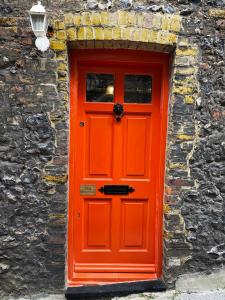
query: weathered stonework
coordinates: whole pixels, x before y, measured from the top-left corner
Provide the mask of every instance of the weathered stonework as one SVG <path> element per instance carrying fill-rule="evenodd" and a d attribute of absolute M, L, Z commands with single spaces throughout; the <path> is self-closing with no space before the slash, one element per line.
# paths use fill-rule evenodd
<path fill-rule="evenodd" d="M 225 138 L 224 116 L 225 95 L 224 97 L 225 80 L 224 46 L 225 36 L 225 10 L 223 1 L 200 0 L 198 1 L 174 0 L 136 1 L 117 0 L 113 1 L 55 1 L 51 0 L 45 3 L 51 11 L 50 22 L 54 30 L 50 50 L 43 54 L 39 53 L 34 46 L 34 39 L 27 16 L 27 11 L 33 4 L 32 0 L 22 1 L 9 0 L 0 5 L 0 86 L 1 100 L 0 154 L 1 158 L 0 185 L 1 194 L 0 203 L 0 295 L 33 293 L 43 291 L 54 292 L 64 289 L 64 281 L 66 243 L 68 154 L 69 92 L 68 49 L 72 47 L 83 48 L 120 48 L 139 49 L 154 51 L 173 52 L 170 95 L 164 205 L 164 263 L 163 272 L 166 283 L 171 287 L 179 274 L 200 271 L 210 271 L 224 266 L 225 260 L 225 184 L 224 142 Z"/>

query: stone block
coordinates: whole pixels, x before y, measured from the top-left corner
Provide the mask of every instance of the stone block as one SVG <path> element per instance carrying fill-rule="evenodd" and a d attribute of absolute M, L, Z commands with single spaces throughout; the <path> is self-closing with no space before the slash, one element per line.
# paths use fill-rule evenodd
<path fill-rule="evenodd" d="M 191 75 L 195 73 L 196 71 L 197 70 L 193 67 L 176 67 L 174 71 L 175 74 L 186 75 Z"/>
<path fill-rule="evenodd" d="M 143 25 L 145 28 L 152 29 L 153 23 L 153 14 L 145 14 L 144 16 L 144 20 Z M 142 27 L 142 24 L 141 25 Z"/>
<path fill-rule="evenodd" d="M 0 17 L 0 26 L 4 27 L 5 26 L 13 26 L 17 25 L 17 21 L 18 19 L 14 17 Z"/>
<path fill-rule="evenodd" d="M 176 55 L 179 56 L 196 56 L 198 53 L 198 49 L 196 48 L 188 48 L 184 49 L 176 49 Z"/>
<path fill-rule="evenodd" d="M 139 14 L 136 14 L 136 25 L 141 28 L 142 26 L 143 28 L 144 21 L 144 17 L 145 15 L 141 13 L 137 13 Z"/>
<path fill-rule="evenodd" d="M 87 27 L 85 28 L 86 32 L 86 39 L 89 40 L 93 40 L 94 38 L 93 32 L 93 28 L 91 27 Z"/>
<path fill-rule="evenodd" d="M 83 27 L 79 27 L 77 31 L 77 39 L 80 40 L 85 40 L 86 36 L 85 35 L 85 28 Z"/>
<path fill-rule="evenodd" d="M 193 94 L 195 92 L 196 88 L 192 86 L 177 86 L 173 88 L 173 93 L 176 94 L 186 95 L 187 94 Z"/>
<path fill-rule="evenodd" d="M 118 27 L 114 27 L 112 30 L 112 34 L 113 40 L 120 40 L 121 38 L 121 29 Z"/>
<path fill-rule="evenodd" d="M 127 23 L 127 12 L 125 11 L 118 11 L 118 24 L 121 25 L 126 25 Z"/>
<path fill-rule="evenodd" d="M 225 9 L 210 9 L 209 12 L 209 16 L 212 17 L 225 18 Z"/>
<path fill-rule="evenodd" d="M 65 31 L 63 30 L 59 30 L 61 31 L 57 31 L 56 36 L 58 40 L 66 40 L 67 36 Z"/>
<path fill-rule="evenodd" d="M 50 40 L 50 48 L 56 51 L 62 51 L 66 49 L 66 43 L 64 41 L 56 40 Z"/>
<path fill-rule="evenodd" d="M 194 136 L 190 135 L 182 134 L 178 134 L 177 137 L 177 139 L 185 141 L 189 141 L 194 139 Z"/>
<path fill-rule="evenodd" d="M 112 28 L 104 28 L 104 39 L 107 40 L 112 40 Z"/>
<path fill-rule="evenodd" d="M 79 26 L 82 25 L 82 16 L 79 14 L 77 14 L 73 16 L 73 23 L 75 26 Z"/>
<path fill-rule="evenodd" d="M 152 27 L 153 29 L 160 30 L 162 27 L 162 20 L 163 16 L 160 14 L 156 14 L 153 16 Z"/>
<path fill-rule="evenodd" d="M 76 40 L 77 34 L 77 30 L 76 29 L 72 27 L 72 28 L 67 29 L 66 34 L 67 32 L 67 39 L 70 41 Z"/>
<path fill-rule="evenodd" d="M 109 16 L 108 12 L 104 11 L 103 11 L 100 13 L 101 17 L 101 25 L 109 25 Z"/>
<path fill-rule="evenodd" d="M 104 38 L 104 33 L 103 28 L 99 27 L 95 28 L 93 28 L 94 39 L 95 38 L 97 40 L 103 40 Z"/>
<path fill-rule="evenodd" d="M 73 25 L 73 23 L 74 17 L 72 13 L 68 13 L 64 15 L 65 20 L 65 24 L 68 25 Z"/>
<path fill-rule="evenodd" d="M 101 24 L 101 15 L 98 13 L 92 13 L 90 17 L 91 19 L 91 23 L 93 26 L 97 26 Z"/>
<path fill-rule="evenodd" d="M 149 30 L 145 28 L 142 28 L 140 31 L 140 41 L 143 42 L 148 42 L 149 38 Z"/>
<path fill-rule="evenodd" d="M 172 31 L 179 32 L 181 29 L 181 17 L 177 15 L 173 15 L 175 16 L 172 16 L 170 24 L 170 30 Z"/>
<path fill-rule="evenodd" d="M 91 25 L 92 22 L 91 21 L 90 13 L 88 12 L 83 12 L 82 15 L 82 25 Z"/>
<path fill-rule="evenodd" d="M 148 41 L 151 43 L 156 43 L 158 38 L 158 31 L 150 30 L 149 32 L 149 36 L 147 37 L 149 37 Z"/>
<path fill-rule="evenodd" d="M 54 27 L 56 28 L 54 29 L 61 30 L 65 29 L 65 23 L 62 21 L 55 21 Z"/>
<path fill-rule="evenodd" d="M 186 104 L 193 104 L 195 100 L 193 96 L 191 95 L 186 95 L 184 101 Z"/>

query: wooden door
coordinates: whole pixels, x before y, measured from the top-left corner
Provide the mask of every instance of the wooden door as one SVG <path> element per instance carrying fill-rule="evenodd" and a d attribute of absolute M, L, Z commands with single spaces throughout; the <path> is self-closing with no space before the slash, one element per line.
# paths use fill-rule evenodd
<path fill-rule="evenodd" d="M 158 212 L 160 197 L 160 170 L 161 166 L 160 155 L 162 146 L 161 133 L 161 114 L 160 109 L 162 93 L 162 69 L 157 65 L 151 64 L 120 62 L 116 59 L 102 62 L 95 59 L 79 60 L 74 53 L 76 62 L 75 75 L 71 79 L 72 91 L 71 118 L 70 161 L 70 199 L 69 232 L 69 278 L 71 284 L 90 283 L 154 279 L 158 277 L 160 264 L 159 249 L 161 234 L 161 223 Z"/>

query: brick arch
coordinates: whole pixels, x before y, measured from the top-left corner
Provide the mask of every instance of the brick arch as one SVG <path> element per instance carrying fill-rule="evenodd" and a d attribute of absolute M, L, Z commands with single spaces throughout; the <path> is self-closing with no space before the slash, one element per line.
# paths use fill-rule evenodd
<path fill-rule="evenodd" d="M 51 48 L 56 51 L 65 51 L 68 42 L 75 47 L 101 47 L 103 46 L 109 48 L 135 48 L 165 52 L 169 52 L 177 44 L 178 34 L 181 28 L 181 17 L 178 15 L 143 13 L 120 11 L 113 13 L 103 12 L 85 12 L 77 14 L 65 14 L 64 20 L 58 20 L 54 22 L 55 35 L 51 42 Z"/>

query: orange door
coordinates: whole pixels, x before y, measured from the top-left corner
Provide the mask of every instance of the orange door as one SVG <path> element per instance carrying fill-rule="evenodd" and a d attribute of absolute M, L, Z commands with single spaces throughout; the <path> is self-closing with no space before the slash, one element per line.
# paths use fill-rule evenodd
<path fill-rule="evenodd" d="M 156 65 L 136 64 L 112 61 L 99 62 L 95 61 L 77 61 L 71 81 L 72 89 L 71 118 L 70 162 L 69 253 L 69 284 L 76 284 L 153 279 L 158 277 L 161 232 L 159 216 L 156 211 L 159 207 L 160 183 L 161 123 L 160 107 L 161 99 L 162 70 Z"/>

